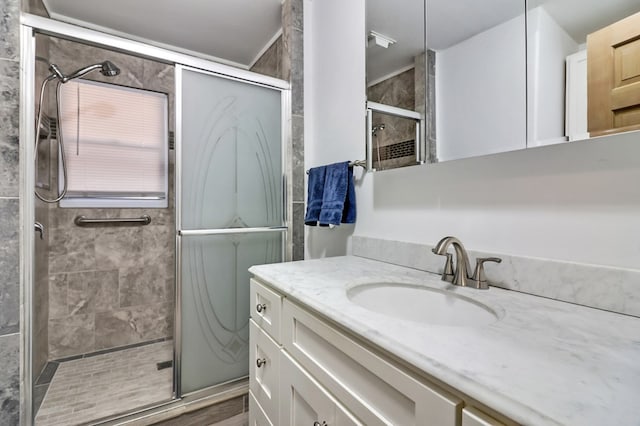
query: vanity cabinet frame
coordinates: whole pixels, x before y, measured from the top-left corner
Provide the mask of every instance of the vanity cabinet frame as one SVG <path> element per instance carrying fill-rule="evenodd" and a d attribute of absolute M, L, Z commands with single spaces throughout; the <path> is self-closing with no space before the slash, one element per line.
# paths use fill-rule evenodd
<path fill-rule="evenodd" d="M 491 426 L 511 426 L 517 424 L 451 389 L 445 389 L 365 343 L 320 315 L 274 290 L 256 279 L 251 279 L 251 301 L 253 306 L 250 323 L 250 399 L 249 424 L 253 426 L 295 425 L 301 417 L 312 425 L 342 426 L 362 425 Z M 261 309 L 259 313 L 254 307 L 260 303 L 267 303 L 267 310 Z M 266 359 L 266 364 L 257 367 L 257 358 Z"/>

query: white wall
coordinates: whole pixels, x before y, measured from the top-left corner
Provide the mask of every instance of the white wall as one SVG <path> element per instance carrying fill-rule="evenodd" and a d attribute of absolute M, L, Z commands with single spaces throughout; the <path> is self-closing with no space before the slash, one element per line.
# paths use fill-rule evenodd
<path fill-rule="evenodd" d="M 525 29 L 524 14 L 474 36 L 451 47 L 436 52 L 436 120 L 437 158 L 442 161 L 520 149 L 526 146 Z M 479 138 L 487 143 L 477 144 Z"/>
<path fill-rule="evenodd" d="M 578 43 L 569 36 L 546 11 L 543 6 L 528 11 L 528 38 L 528 78 L 529 110 L 528 142 L 529 146 L 538 146 L 565 141 L 565 62 L 567 56 L 578 51 Z"/>
<path fill-rule="evenodd" d="M 365 65 L 365 0 L 305 0 L 304 44 L 305 66 L 305 168 L 337 162 L 365 159 L 365 104 L 366 100 Z M 353 232 L 355 225 L 342 225 L 334 229 L 311 227 L 305 227 L 305 258 L 344 255 L 349 251 L 350 236 Z M 359 167 L 356 173 L 362 173 Z"/>
<path fill-rule="evenodd" d="M 443 236 L 454 235 L 460 238 L 468 248 L 492 252 L 636 268 L 640 265 L 640 148 L 638 132 L 607 139 L 602 138 L 429 165 L 370 173 L 360 180 L 357 190 L 358 216 L 354 234 L 403 241 L 434 244 Z M 338 54 L 325 44 L 313 43 L 320 51 L 311 53 L 314 85 L 306 88 L 305 98 L 314 108 L 305 118 L 314 129 L 305 140 L 306 167 L 333 160 L 359 158 L 364 155 L 364 126 L 361 120 L 363 109 L 360 91 L 364 92 L 364 58 L 363 43 L 333 40 L 341 45 Z M 320 27 L 346 33 L 357 39 L 362 33 L 349 27 L 364 25 L 362 4 L 352 7 L 335 0 L 315 0 L 314 5 L 323 4 L 322 11 L 313 17 L 313 34 L 321 34 Z M 327 231 L 323 240 L 308 237 L 306 244 L 309 255 L 339 254 L 348 250 L 348 231 L 343 234 Z M 338 55 L 343 62 L 333 63 L 334 55 Z M 486 141 L 474 137 L 475 144 Z M 334 40 L 338 35 L 325 34 Z"/>
<path fill-rule="evenodd" d="M 355 234 L 386 239 L 433 244 L 446 235 L 454 235 L 460 238 L 468 248 L 484 251 L 632 268 L 640 268 L 640 202 L 640 133 L 617 135 L 610 139 L 601 138 L 429 165 L 368 174 L 357 195 L 360 211 Z"/>

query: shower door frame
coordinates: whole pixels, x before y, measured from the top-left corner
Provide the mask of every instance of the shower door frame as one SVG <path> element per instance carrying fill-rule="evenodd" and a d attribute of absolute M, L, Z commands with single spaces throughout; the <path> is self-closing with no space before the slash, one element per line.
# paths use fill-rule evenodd
<path fill-rule="evenodd" d="M 286 228 L 283 239 L 283 260 L 291 260 L 291 224 L 288 219 L 292 213 L 287 201 L 291 196 L 292 187 L 287 165 L 291 142 L 291 91 L 289 82 L 217 62 L 215 58 L 208 56 L 194 56 L 192 52 L 184 53 L 173 47 L 170 49 L 140 41 L 34 15 L 22 13 L 20 27 L 20 142 L 19 147 L 20 169 L 20 289 L 21 299 L 20 330 L 21 334 L 20 345 L 21 368 L 20 379 L 20 421 L 23 426 L 33 426 L 33 375 L 32 367 L 33 353 L 33 294 L 35 258 L 35 233 L 33 225 L 35 221 L 35 197 L 33 193 L 35 185 L 34 149 L 35 128 L 35 35 L 40 34 L 78 42 L 160 62 L 175 66 L 188 67 L 208 72 L 217 76 L 281 91 L 282 107 L 282 139 L 283 223 Z M 179 206 L 178 190 L 179 186 L 178 154 L 180 141 L 177 108 L 175 108 L 176 152 L 174 179 L 176 250 L 176 294 L 174 310 L 174 370 L 173 399 L 151 407 L 146 407 L 135 413 L 125 413 L 114 418 L 147 413 L 158 408 L 169 409 L 184 403 L 179 387 L 181 351 L 180 311 L 178 230 Z M 204 389 L 205 394 L 193 395 L 198 398 L 216 393 L 216 387 Z M 176 103 L 178 99 L 178 83 L 176 78 Z"/>
<path fill-rule="evenodd" d="M 182 389 L 182 314 L 182 241 L 183 237 L 204 236 L 216 236 L 236 234 L 255 234 L 278 232 L 282 233 L 282 257 L 284 261 L 291 260 L 288 248 L 287 241 L 291 236 L 287 204 L 288 192 L 286 169 L 287 151 L 287 143 L 290 139 L 289 127 L 291 111 L 289 90 L 278 88 L 258 82 L 248 82 L 242 79 L 212 71 L 176 63 L 175 68 L 175 135 L 175 190 L 176 248 L 176 315 L 174 323 L 174 335 L 175 347 L 180 349 L 174 353 L 174 390 L 176 398 L 183 396 Z M 192 72 L 197 72 L 210 77 L 215 77 L 279 91 L 281 92 L 281 154 L 280 158 L 282 169 L 281 181 L 282 185 L 282 221 L 280 226 L 253 228 L 225 228 L 189 230 L 183 229 L 182 222 L 182 156 L 183 142 L 182 138 L 183 90 L 183 76 L 185 71 Z M 227 383 L 245 379 L 246 376 L 234 379 Z M 211 388 L 226 384 L 222 383 Z"/>

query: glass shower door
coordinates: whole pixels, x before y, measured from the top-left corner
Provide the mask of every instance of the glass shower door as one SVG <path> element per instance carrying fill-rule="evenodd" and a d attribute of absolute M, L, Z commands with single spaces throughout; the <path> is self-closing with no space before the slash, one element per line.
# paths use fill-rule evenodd
<path fill-rule="evenodd" d="M 248 376 L 249 266 L 282 261 L 285 226 L 282 160 L 282 90 L 240 81 L 185 67 L 176 67 L 178 132 L 180 136 L 177 148 L 178 186 L 178 244 L 180 264 L 178 293 L 181 311 L 178 320 L 180 330 L 176 358 L 178 395 Z"/>

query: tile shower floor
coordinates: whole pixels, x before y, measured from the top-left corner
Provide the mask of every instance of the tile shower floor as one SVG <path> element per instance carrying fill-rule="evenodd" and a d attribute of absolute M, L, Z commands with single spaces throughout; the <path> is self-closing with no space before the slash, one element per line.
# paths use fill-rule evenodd
<path fill-rule="evenodd" d="M 172 368 L 157 369 L 157 363 L 173 359 L 173 341 L 166 341 L 61 363 L 53 378 L 36 417 L 36 426 L 70 426 L 84 423 L 100 418 L 117 414 L 143 406 L 170 399 L 172 395 Z"/>

